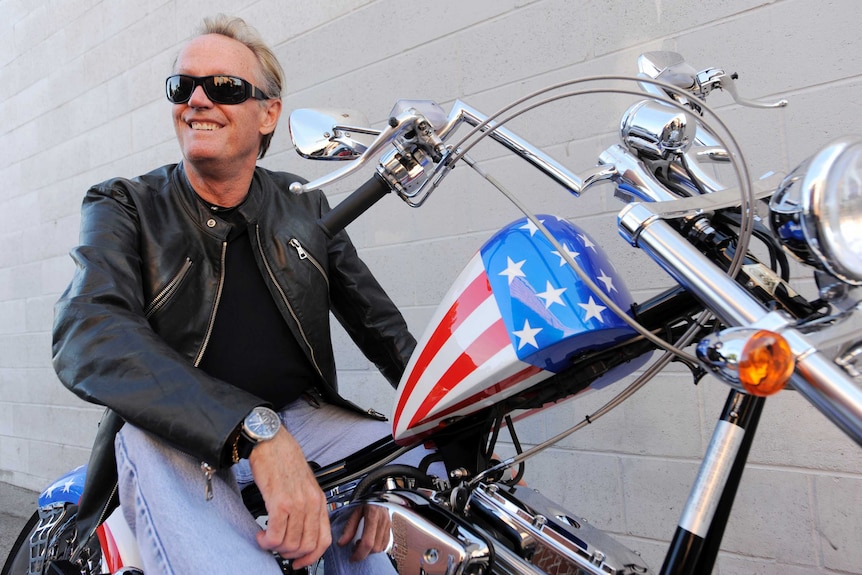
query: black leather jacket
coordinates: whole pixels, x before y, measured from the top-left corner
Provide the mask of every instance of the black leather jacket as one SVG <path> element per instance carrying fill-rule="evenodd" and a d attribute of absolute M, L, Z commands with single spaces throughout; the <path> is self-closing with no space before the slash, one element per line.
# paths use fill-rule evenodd
<path fill-rule="evenodd" d="M 55 369 L 62 382 L 82 399 L 109 407 L 109 417 L 102 422 L 93 451 L 78 523 L 89 513 L 101 514 L 116 478 L 112 440 L 124 419 L 217 469 L 231 464 L 231 440 L 245 414 L 264 401 L 254 395 L 212 377 L 196 367 L 203 356 L 219 302 L 225 242 L 229 227 L 196 198 L 180 164 L 165 166 L 136 179 L 112 179 L 90 189 L 83 202 L 80 245 L 71 252 L 77 267 L 72 283 L 56 304 L 53 348 Z M 320 376 L 320 391 L 332 402 L 356 408 L 338 395 L 329 321 L 331 311 L 366 355 L 395 387 L 416 344 L 401 315 L 369 271 L 344 232 L 328 240 L 315 221 L 330 208 L 323 193 L 316 191 L 298 196 L 287 191 L 296 176 L 257 168 L 249 194 L 238 210 L 247 222 L 256 261 L 283 317 Z M 298 242 L 308 257 L 302 258 L 292 243 Z"/>

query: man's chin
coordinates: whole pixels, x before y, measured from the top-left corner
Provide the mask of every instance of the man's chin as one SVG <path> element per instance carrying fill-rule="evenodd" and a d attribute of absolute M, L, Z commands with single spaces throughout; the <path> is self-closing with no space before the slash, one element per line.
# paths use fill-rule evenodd
<path fill-rule="evenodd" d="M 223 151 L 213 146 L 188 146 L 183 148 L 182 152 L 186 163 L 197 164 L 203 165 L 209 163 L 220 162 L 224 160 Z"/>

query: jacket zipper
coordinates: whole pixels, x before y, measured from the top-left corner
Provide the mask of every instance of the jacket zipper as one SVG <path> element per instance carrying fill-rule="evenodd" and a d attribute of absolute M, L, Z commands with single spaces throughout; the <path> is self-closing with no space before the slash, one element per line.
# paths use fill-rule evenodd
<path fill-rule="evenodd" d="M 312 263 L 321 274 L 329 289 L 329 279 L 323 268 L 317 260 L 303 248 L 298 239 L 294 237 L 290 239 L 288 243 L 295 249 L 300 260 L 307 260 Z M 344 401 L 354 407 L 357 411 L 362 412 L 375 419 L 385 421 L 386 419 L 385 415 L 373 409 L 363 409 L 351 401 L 341 398 Z M 319 407 L 323 401 L 322 397 L 316 389 L 312 389 L 308 391 L 309 403 L 314 407 Z M 258 234 L 258 242 L 260 246 L 260 239 Z M 291 309 L 289 303 L 287 308 Z M 294 318 L 299 323 L 295 315 Z M 302 330 L 300 325 L 300 332 Z"/>
<path fill-rule="evenodd" d="M 217 311 L 222 293 L 225 276 L 225 262 L 227 243 L 223 241 L 220 259 L 220 275 L 215 300 L 213 305 L 204 340 L 198 353 L 194 361 L 194 366 L 198 368 L 211 337 Z"/>
<path fill-rule="evenodd" d="M 297 238 L 291 238 L 288 244 L 295 248 L 296 251 L 300 260 L 308 260 L 320 273 L 323 277 L 327 285 L 327 289 L 329 286 L 329 279 L 323 268 L 315 258 L 307 252 L 304 249 Z"/>
<path fill-rule="evenodd" d="M 106 514 L 111 501 L 118 490 L 118 482 L 114 484 L 114 485 L 109 496 L 102 507 L 97 520 L 94 525 L 84 537 L 79 534 L 80 541 L 85 542 L 89 540 L 97 530 L 99 526 L 103 524 L 106 519 Z"/>
<path fill-rule="evenodd" d="M 148 319 L 160 309 L 171 298 L 187 275 L 192 265 L 192 260 L 187 256 L 180 269 L 177 273 L 153 299 L 145 310 L 145 317 Z"/>
<path fill-rule="evenodd" d="M 318 364 L 314 352 L 314 350 L 310 343 L 299 319 L 287 298 L 285 293 L 273 274 L 271 267 L 264 253 L 260 235 L 260 228 L 257 224 L 255 228 L 258 249 L 263 263 L 266 269 L 269 278 L 278 291 L 291 316 L 298 327 L 302 339 L 309 351 L 311 361 L 315 369 L 323 381 L 326 381 L 321 369 Z"/>
<path fill-rule="evenodd" d="M 212 485 L 212 478 L 215 471 L 214 468 L 205 462 L 201 462 L 200 467 L 204 474 L 205 478 L 205 500 L 208 501 L 212 500 L 214 495 Z"/>

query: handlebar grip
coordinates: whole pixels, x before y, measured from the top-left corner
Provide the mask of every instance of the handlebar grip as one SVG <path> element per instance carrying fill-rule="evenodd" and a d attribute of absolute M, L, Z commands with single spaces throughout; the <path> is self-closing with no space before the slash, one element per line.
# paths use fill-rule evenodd
<path fill-rule="evenodd" d="M 371 178 L 320 218 L 317 223 L 330 239 L 361 215 L 390 191 L 389 185 L 381 175 L 375 173 Z"/>

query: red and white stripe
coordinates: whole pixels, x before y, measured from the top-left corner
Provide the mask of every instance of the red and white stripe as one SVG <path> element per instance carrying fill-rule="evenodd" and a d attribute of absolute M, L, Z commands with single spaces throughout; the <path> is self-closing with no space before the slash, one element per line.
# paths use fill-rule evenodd
<path fill-rule="evenodd" d="M 498 402 L 502 393 L 509 397 L 551 374 L 518 359 L 490 286 L 481 255 L 477 253 L 456 281 L 438 308 L 408 365 L 400 384 L 393 417 L 393 435 L 396 441 L 407 442 L 426 435 L 452 417 L 462 416 Z"/>

